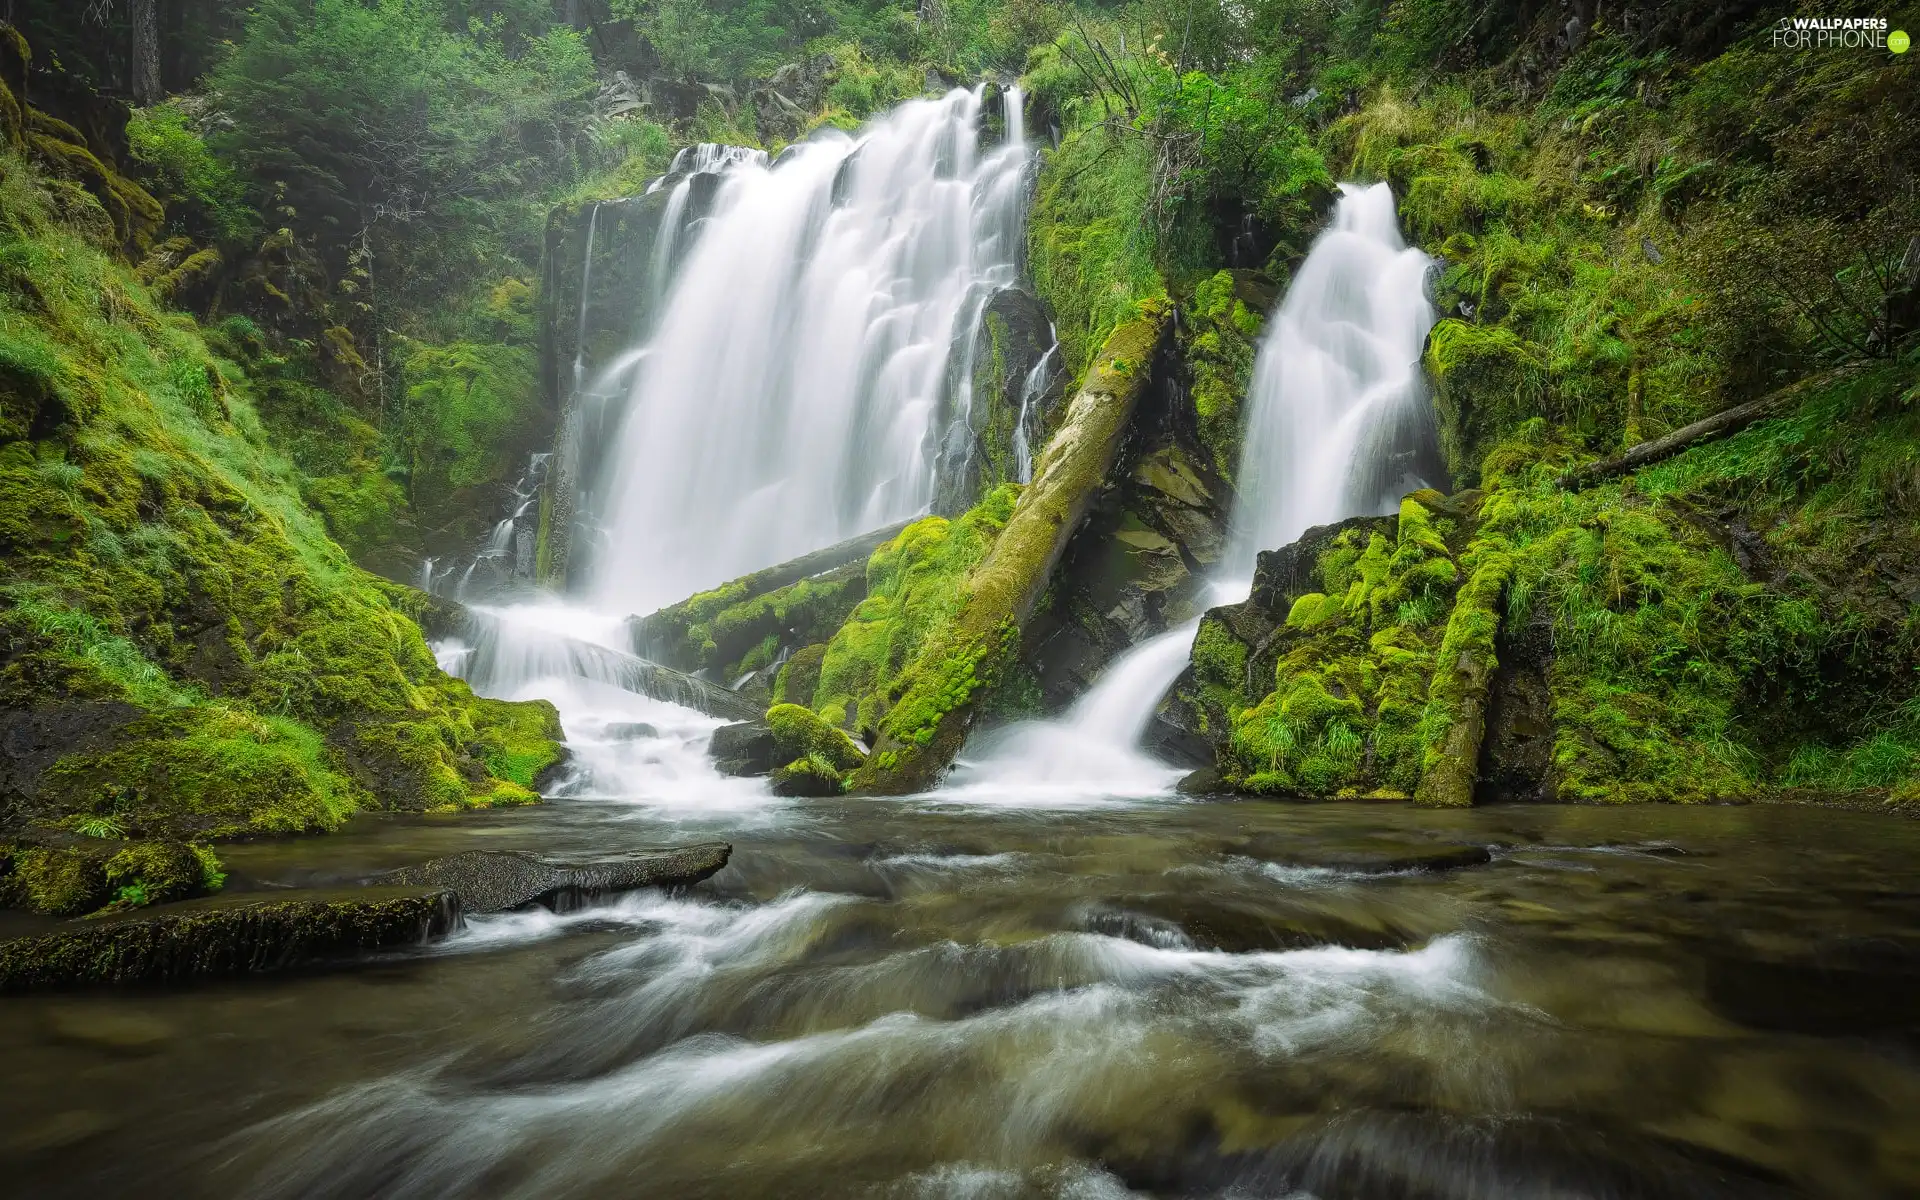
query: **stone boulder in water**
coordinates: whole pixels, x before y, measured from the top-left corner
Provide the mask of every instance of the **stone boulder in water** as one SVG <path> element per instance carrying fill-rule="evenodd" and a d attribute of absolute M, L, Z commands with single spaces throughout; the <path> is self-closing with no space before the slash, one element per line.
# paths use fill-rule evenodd
<path fill-rule="evenodd" d="M 688 846 L 638 851 L 613 859 L 581 863 L 552 862 L 520 851 L 469 851 L 380 875 L 381 884 L 434 887 L 456 894 L 464 913 L 483 913 L 510 910 L 536 904 L 563 912 L 603 895 L 646 888 L 684 886 L 701 881 L 726 866 L 732 847 L 725 843 L 702 843 Z"/>
<path fill-rule="evenodd" d="M 715 730 L 709 744 L 709 753 L 719 774 L 738 777 L 766 775 L 777 765 L 777 750 L 773 733 L 764 722 L 752 721 L 725 725 Z"/>

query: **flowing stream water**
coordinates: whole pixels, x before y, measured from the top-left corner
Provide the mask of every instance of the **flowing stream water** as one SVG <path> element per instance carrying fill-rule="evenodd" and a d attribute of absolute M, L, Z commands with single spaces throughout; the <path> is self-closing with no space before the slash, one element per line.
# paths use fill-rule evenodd
<path fill-rule="evenodd" d="M 977 96 L 909 105 L 859 138 L 806 144 L 785 162 L 725 161 L 720 208 L 683 254 L 668 317 L 638 369 L 619 453 L 633 458 L 589 596 L 485 610 L 498 636 L 436 649 L 485 694 L 556 702 L 573 759 L 544 806 L 480 814 L 363 816 L 328 838 L 222 846 L 235 893 L 345 884 L 438 854 L 506 847 L 569 858 L 716 837 L 735 846 L 729 867 L 684 895 L 642 893 L 572 911 L 477 916 L 450 939 L 358 966 L 159 992 L 16 998 L 0 1004 L 0 1047 L 15 1085 L 0 1096 L 0 1153 L 9 1195 L 288 1198 L 824 1197 L 1101 1198 L 1133 1196 L 1361 1200 L 1502 1198 L 1893 1197 L 1920 1195 L 1919 823 L 1808 808 L 1501 807 L 1437 813 L 1362 802 L 1316 805 L 1185 799 L 1136 741 L 1192 641 L 1192 624 L 1133 648 L 1060 720 L 1015 726 L 974 744 L 945 788 L 919 797 L 791 801 L 715 772 L 705 750 L 717 721 L 618 687 L 625 614 L 924 505 L 944 446 L 934 411 L 967 307 L 1011 264 L 1017 228 L 1017 139 L 984 156 L 971 141 Z M 1281 473 L 1252 473 L 1241 545 L 1264 549 L 1311 523 L 1370 509 L 1427 472 L 1417 408 L 1422 259 L 1400 246 L 1385 189 L 1350 189 L 1262 344 L 1253 443 L 1329 490 L 1310 496 Z"/>

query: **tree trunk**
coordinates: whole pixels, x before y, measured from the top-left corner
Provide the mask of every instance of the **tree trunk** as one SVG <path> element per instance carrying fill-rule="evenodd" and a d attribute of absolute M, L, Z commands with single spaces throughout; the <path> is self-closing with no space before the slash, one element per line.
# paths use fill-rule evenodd
<path fill-rule="evenodd" d="M 130 8 L 133 49 L 130 88 L 134 102 L 139 105 L 150 105 L 162 97 L 160 66 L 160 39 L 158 13 L 159 0 L 131 0 Z"/>

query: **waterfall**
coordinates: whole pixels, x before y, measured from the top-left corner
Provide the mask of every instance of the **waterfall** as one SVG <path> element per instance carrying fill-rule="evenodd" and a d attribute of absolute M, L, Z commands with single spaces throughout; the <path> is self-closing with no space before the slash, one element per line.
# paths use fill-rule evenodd
<path fill-rule="evenodd" d="M 577 321 L 575 353 L 572 369 L 572 387 L 577 394 L 582 386 L 585 357 L 585 348 L 594 248 L 600 205 L 597 201 L 590 208 L 588 229 L 585 244 Z"/>
<path fill-rule="evenodd" d="M 1444 479 L 1419 360 L 1434 314 L 1424 287 L 1431 260 L 1401 240 L 1390 187 L 1344 184 L 1332 225 L 1315 243 L 1261 341 L 1254 370 L 1229 557 L 1230 568 L 1250 575 L 1255 553 L 1291 542 L 1310 527 L 1370 512 L 1393 512 L 1404 493 Z M 1091 689 L 1059 720 L 1019 724 L 986 743 L 984 757 L 956 771 L 952 783 L 958 794 L 1102 797 L 1155 794 L 1178 774 L 1138 752 L 1136 745 L 1160 700 L 1187 663 L 1196 621 L 1143 643 L 1117 658 Z M 1244 586 L 1222 581 L 1213 588 L 1221 602 L 1245 596 Z M 1017 455 L 1023 464 L 1027 402 L 1023 400 Z"/>
<path fill-rule="evenodd" d="M 972 323 L 992 291 L 1017 281 L 1028 148 L 1019 130 L 1020 93 L 1006 90 L 1007 141 L 988 151 L 978 145 L 981 93 L 957 90 L 940 99 L 908 102 L 851 137 L 829 132 L 788 149 L 776 163 L 725 147 L 690 147 L 675 168 L 720 169 L 710 214 L 672 250 L 667 297 L 633 372 L 621 423 L 601 451 L 594 518 L 604 535 L 587 564 L 594 601 L 610 611 L 644 612 L 763 566 L 926 510 L 932 497 L 945 434 L 971 402 L 952 369 L 974 340 Z"/>
<path fill-rule="evenodd" d="M 1042 806 L 1093 803 L 1163 794 L 1183 773 L 1138 750 L 1138 744 L 1164 694 L 1187 663 L 1198 624 L 1196 619 L 1131 648 L 1114 660 L 1098 681 L 1058 720 L 1023 722 L 984 738 L 981 757 L 959 763 L 941 797 Z"/>
<path fill-rule="evenodd" d="M 1404 493 L 1445 480 L 1419 358 L 1435 317 L 1424 286 L 1432 260 L 1400 238 L 1391 188 L 1383 183 L 1365 187 L 1344 183 L 1331 227 L 1317 239 L 1260 341 L 1246 407 L 1248 412 L 1229 562 L 1248 575 L 1257 552 L 1293 542 L 1308 528 L 1358 515 L 1393 512 Z"/>
<path fill-rule="evenodd" d="M 1025 378 L 1014 432 L 1013 443 L 1018 481 L 1023 484 L 1030 483 L 1032 478 L 1033 459 L 1030 423 L 1032 419 L 1034 401 L 1044 395 L 1051 382 L 1049 365 L 1058 348 L 1057 333 L 1049 326 L 1053 337 L 1050 345 Z"/>

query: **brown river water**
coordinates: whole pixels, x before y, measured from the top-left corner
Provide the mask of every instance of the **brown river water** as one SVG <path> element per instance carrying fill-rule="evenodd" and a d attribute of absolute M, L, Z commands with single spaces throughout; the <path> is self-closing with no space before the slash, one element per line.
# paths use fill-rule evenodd
<path fill-rule="evenodd" d="M 1616 1197 L 1920 1196 L 1920 824 L 1874 814 L 1774 806 L 1714 809 L 1514 807 L 1430 813 L 1399 806 L 1145 799 L 1053 809 L 935 797 L 751 804 L 693 813 L 587 796 L 493 815 L 364 818 L 333 838 L 225 847 L 236 888 L 339 881 L 457 849 L 497 845 L 568 855 L 721 836 L 736 846 L 730 867 L 685 895 L 637 894 L 564 916 L 538 912 L 476 918 L 450 941 L 360 966 L 161 992 L 11 998 L 0 1003 L 2 1191 L 20 1196 L 343 1197 Z M 1413 871 L 1408 860 L 1458 847 L 1488 847 L 1490 861 Z"/>

